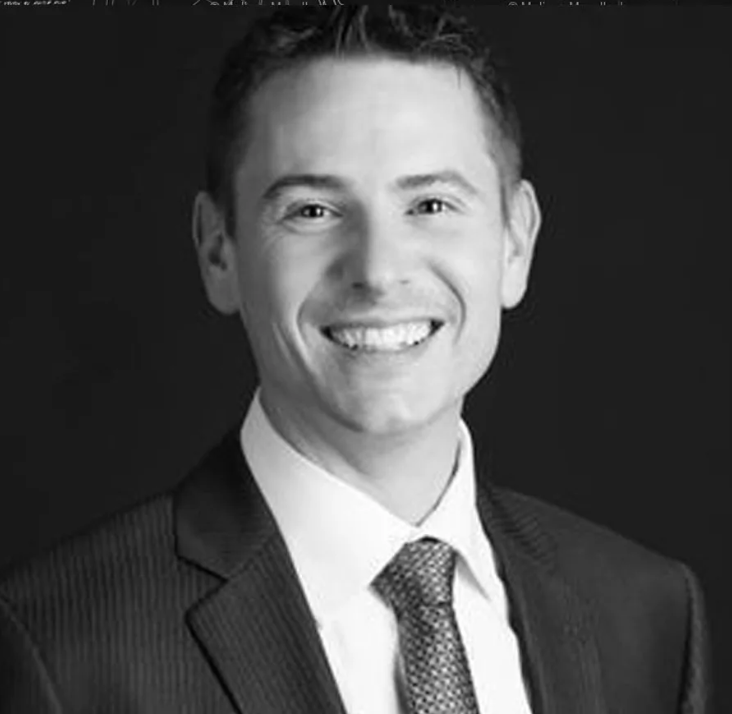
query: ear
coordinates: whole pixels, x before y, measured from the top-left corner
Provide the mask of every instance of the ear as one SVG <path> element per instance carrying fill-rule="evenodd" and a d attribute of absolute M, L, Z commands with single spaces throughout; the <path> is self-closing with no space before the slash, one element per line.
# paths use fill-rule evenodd
<path fill-rule="evenodd" d="M 227 234 L 225 220 L 221 210 L 207 192 L 201 190 L 194 200 L 192 223 L 192 234 L 198 257 L 199 268 L 209 301 L 216 309 L 225 314 L 233 314 L 239 309 L 239 295 L 235 240 Z"/>
<path fill-rule="evenodd" d="M 508 199 L 508 214 L 504 232 L 503 270 L 501 288 L 502 305 L 506 308 L 512 308 L 520 302 L 526 290 L 535 243 L 541 223 L 541 214 L 533 187 L 528 181 L 522 180 L 513 190 Z"/>

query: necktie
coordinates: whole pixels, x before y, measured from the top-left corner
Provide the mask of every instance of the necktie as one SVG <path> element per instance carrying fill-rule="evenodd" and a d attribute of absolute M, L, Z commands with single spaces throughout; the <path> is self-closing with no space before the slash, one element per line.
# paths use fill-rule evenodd
<path fill-rule="evenodd" d="M 456 553 L 449 545 L 439 540 L 425 538 L 405 545 L 374 580 L 373 585 L 376 591 L 393 609 L 398 621 L 400 651 L 404 670 L 407 700 L 410 714 L 479 714 L 463 644 L 459 632 L 452 603 L 452 588 L 455 566 Z"/>

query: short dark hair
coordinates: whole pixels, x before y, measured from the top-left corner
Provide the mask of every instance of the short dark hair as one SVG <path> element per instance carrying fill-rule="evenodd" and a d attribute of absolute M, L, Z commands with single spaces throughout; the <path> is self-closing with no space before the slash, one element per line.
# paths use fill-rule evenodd
<path fill-rule="evenodd" d="M 355 6 L 280 8 L 256 20 L 225 56 L 214 92 L 209 117 L 209 137 L 206 171 L 207 190 L 224 213 L 228 231 L 233 233 L 235 222 L 233 177 L 235 170 L 244 154 L 247 140 L 247 102 L 259 86 L 273 74 L 301 63 L 326 57 L 386 56 L 413 62 L 432 62 L 452 65 L 466 72 L 473 81 L 485 116 L 489 151 L 497 165 L 501 187 L 501 202 L 504 220 L 507 215 L 507 192 L 521 179 L 521 138 L 518 117 L 506 83 L 492 50 L 474 27 L 464 18 L 445 8 L 432 5 L 391 5 L 383 7 L 359 5 Z"/>

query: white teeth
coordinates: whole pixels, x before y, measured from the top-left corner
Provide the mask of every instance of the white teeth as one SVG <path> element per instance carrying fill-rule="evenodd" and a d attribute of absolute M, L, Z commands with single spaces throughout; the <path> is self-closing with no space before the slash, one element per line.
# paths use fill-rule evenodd
<path fill-rule="evenodd" d="M 420 342 L 431 334 L 431 322 L 426 320 L 399 324 L 383 328 L 354 326 L 335 329 L 331 329 L 329 333 L 333 340 L 342 345 L 351 349 L 361 349 L 371 351 L 397 351 L 414 345 Z"/>

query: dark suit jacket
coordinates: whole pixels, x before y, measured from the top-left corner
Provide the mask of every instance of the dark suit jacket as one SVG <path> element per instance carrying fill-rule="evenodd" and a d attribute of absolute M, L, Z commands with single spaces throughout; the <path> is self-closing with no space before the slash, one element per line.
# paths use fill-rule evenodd
<path fill-rule="evenodd" d="M 230 433 L 174 492 L 156 497 L 59 546 L 40 558 L 14 569 L 0 581 L 0 713 L 5 714 L 55 713 L 80 714 L 288 713 L 343 714 L 343 707 L 314 623 L 282 538 L 241 456 L 237 432 Z M 689 570 L 567 513 L 524 496 L 491 487 L 479 493 L 479 509 L 506 584 L 534 714 L 706 714 L 710 713 L 705 633 L 700 592 Z"/>

